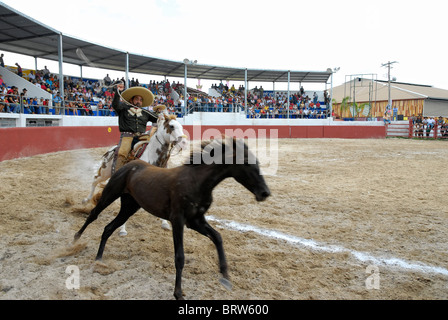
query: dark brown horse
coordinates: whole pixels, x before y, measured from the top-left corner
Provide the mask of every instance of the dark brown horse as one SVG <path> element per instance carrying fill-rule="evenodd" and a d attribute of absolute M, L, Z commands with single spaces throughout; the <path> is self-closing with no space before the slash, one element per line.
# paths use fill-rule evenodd
<path fill-rule="evenodd" d="M 114 220 L 105 227 L 96 259 L 101 261 L 106 242 L 113 232 L 128 220 L 140 207 L 157 217 L 171 221 L 174 242 L 176 275 L 174 295 L 176 299 L 183 299 L 181 284 L 181 279 L 184 262 L 183 235 L 185 225 L 211 239 L 216 247 L 219 259 L 220 271 L 223 276 L 221 283 L 227 287 L 231 286 L 229 280 L 227 264 L 220 234 L 209 225 L 204 216 L 212 202 L 212 190 L 225 178 L 232 177 L 255 195 L 257 201 L 263 201 L 271 194 L 260 171 L 257 160 L 243 141 L 230 138 L 224 138 L 201 144 L 201 149 L 190 153 L 190 159 L 183 165 L 172 169 L 160 168 L 139 160 L 133 161 L 125 165 L 110 178 L 96 207 L 92 210 L 85 223 L 75 236 L 75 241 L 79 238 L 88 225 L 95 220 L 102 211 L 121 196 L 121 210 Z"/>

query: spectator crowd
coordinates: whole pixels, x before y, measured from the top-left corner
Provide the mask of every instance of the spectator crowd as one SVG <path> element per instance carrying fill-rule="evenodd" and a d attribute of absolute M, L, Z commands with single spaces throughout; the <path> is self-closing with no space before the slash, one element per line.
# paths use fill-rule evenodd
<path fill-rule="evenodd" d="M 441 116 L 437 118 L 433 117 L 424 117 L 421 115 L 411 117 L 411 121 L 413 126 L 413 137 L 420 138 L 448 138 L 448 118 L 444 118 Z"/>
<path fill-rule="evenodd" d="M 111 104 L 113 97 L 113 91 L 110 86 L 115 81 L 124 79 L 112 80 L 108 74 L 101 80 L 90 80 L 73 77 L 64 77 L 64 105 L 60 92 L 58 75 L 51 73 L 46 66 L 41 70 L 32 70 L 25 75 L 20 65 L 16 63 L 16 71 L 18 75 L 25 78 L 34 85 L 51 94 L 53 99 L 47 99 L 28 96 L 26 88 L 21 90 L 15 86 L 9 86 L 5 83 L 0 74 L 0 112 L 40 114 L 90 115 L 113 116 L 114 114 Z M 144 86 L 151 90 L 155 96 L 154 105 L 161 104 L 166 105 L 169 112 L 181 116 L 189 112 L 197 111 L 218 112 L 234 112 L 245 111 L 244 87 L 240 85 L 237 90 L 233 84 L 230 88 L 222 83 L 211 86 L 221 95 L 217 97 L 208 95 L 200 91 L 195 91 L 189 94 L 186 108 L 184 104 L 184 85 L 177 82 L 151 80 L 148 84 L 141 84 L 138 79 L 132 78 L 129 82 L 129 86 Z M 272 92 L 266 93 L 262 87 L 248 91 L 247 100 L 248 108 L 247 112 L 249 118 L 285 118 L 289 112 L 290 118 L 324 118 L 328 116 L 327 108 L 321 105 L 315 92 L 312 98 L 305 94 L 303 87 L 299 91 L 291 95 L 289 101 L 284 93 L 271 94 Z M 324 97 L 324 104 L 328 104 L 328 97 L 325 90 Z M 2 55 L 0 61 L 4 64 Z"/>

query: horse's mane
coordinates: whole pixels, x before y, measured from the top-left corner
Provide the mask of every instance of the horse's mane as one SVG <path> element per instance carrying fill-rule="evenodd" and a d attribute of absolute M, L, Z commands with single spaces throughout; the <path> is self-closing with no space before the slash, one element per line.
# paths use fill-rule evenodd
<path fill-rule="evenodd" d="M 235 150 L 236 139 L 222 134 L 222 136 L 220 137 L 208 140 L 202 140 L 200 144 L 200 150 L 198 146 L 193 146 L 188 159 L 184 163 L 185 166 L 191 166 L 204 165 L 204 157 L 212 158 L 211 152 L 217 148 L 221 147 L 222 157 L 222 164 L 226 163 L 225 162 L 225 157 L 234 156 Z M 226 154 L 226 150 L 232 145 L 233 153 L 230 155 Z M 247 150 L 247 146 L 244 142 L 244 146 Z"/>
<path fill-rule="evenodd" d="M 177 120 L 177 115 L 173 114 L 164 114 L 165 120 L 168 121 L 173 120 Z"/>
<path fill-rule="evenodd" d="M 169 133 L 171 133 L 171 131 L 169 129 L 169 122 L 172 120 L 176 120 L 177 118 L 177 116 L 173 114 L 165 114 L 164 112 L 163 116 L 164 114 L 164 126 Z"/>

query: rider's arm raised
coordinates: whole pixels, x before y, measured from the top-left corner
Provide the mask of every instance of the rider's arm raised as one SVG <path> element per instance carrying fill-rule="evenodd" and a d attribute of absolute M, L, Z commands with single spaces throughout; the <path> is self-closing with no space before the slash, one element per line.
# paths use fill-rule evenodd
<path fill-rule="evenodd" d="M 118 90 L 123 91 L 124 87 L 121 83 L 121 86 L 119 85 L 113 87 L 113 89 L 114 97 L 111 105 L 113 109 L 117 112 L 121 111 L 122 110 L 126 107 L 125 104 L 121 103 L 120 100 L 120 95 Z"/>

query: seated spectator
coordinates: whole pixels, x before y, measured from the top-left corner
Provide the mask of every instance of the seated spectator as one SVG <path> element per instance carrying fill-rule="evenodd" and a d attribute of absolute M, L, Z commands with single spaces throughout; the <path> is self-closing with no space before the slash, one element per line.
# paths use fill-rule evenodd
<path fill-rule="evenodd" d="M 36 77 L 33 70 L 31 70 L 28 76 L 30 82 L 33 82 L 36 78 Z"/>
<path fill-rule="evenodd" d="M 415 126 L 415 130 L 414 130 L 416 138 L 417 137 L 423 137 L 423 123 L 416 123 Z"/>
<path fill-rule="evenodd" d="M 100 100 L 98 103 L 97 108 L 98 115 L 103 116 L 108 116 L 109 114 L 108 110 L 104 107 L 103 101 Z"/>
<path fill-rule="evenodd" d="M 4 110 L 6 105 L 4 100 L 4 96 L 0 96 L 0 112 L 4 112 L 2 111 Z"/>
<path fill-rule="evenodd" d="M 41 98 L 42 106 L 42 110 L 44 114 L 50 114 L 49 107 L 49 99 L 45 99 Z"/>
<path fill-rule="evenodd" d="M 28 113 L 31 114 L 32 112 L 29 105 L 28 100 L 26 97 L 27 90 L 25 87 L 20 94 L 20 101 L 24 109 L 24 112 L 26 109 Z"/>
<path fill-rule="evenodd" d="M 89 116 L 93 116 L 93 111 L 91 107 L 90 103 L 83 103 L 82 106 L 84 114 L 85 115 Z"/>
<path fill-rule="evenodd" d="M 384 117 L 383 118 L 385 126 L 387 124 L 391 124 L 390 115 L 390 113 L 386 110 L 384 113 Z"/>
<path fill-rule="evenodd" d="M 67 113 L 68 115 L 71 110 L 72 112 L 73 115 L 78 115 L 78 111 L 77 106 L 74 101 L 69 101 L 68 104 Z"/>
<path fill-rule="evenodd" d="M 42 114 L 43 112 L 41 105 L 40 106 L 38 100 L 35 96 L 30 103 L 30 107 L 33 114 Z"/>
<path fill-rule="evenodd" d="M 7 103 L 6 107 L 8 113 L 20 113 L 20 104 L 19 99 L 18 88 L 14 86 L 13 85 L 9 91 L 8 89 L 7 95 L 5 100 Z"/>

